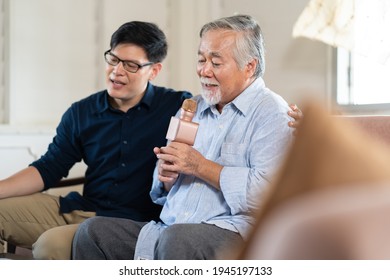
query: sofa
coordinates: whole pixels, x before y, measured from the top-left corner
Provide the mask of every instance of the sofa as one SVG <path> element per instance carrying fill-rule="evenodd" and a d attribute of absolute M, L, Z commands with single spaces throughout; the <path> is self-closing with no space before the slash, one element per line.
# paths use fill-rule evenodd
<path fill-rule="evenodd" d="M 335 116 L 335 118 L 348 120 L 356 124 L 363 129 L 372 136 L 376 138 L 384 141 L 385 143 L 390 145 L 390 115 L 348 115 L 349 116 L 343 115 Z"/>

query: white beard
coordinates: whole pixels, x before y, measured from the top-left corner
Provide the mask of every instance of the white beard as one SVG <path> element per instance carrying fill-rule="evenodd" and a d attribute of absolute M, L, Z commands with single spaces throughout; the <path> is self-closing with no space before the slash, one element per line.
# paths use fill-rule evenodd
<path fill-rule="evenodd" d="M 203 98 L 206 102 L 206 103 L 210 105 L 214 105 L 218 104 L 221 100 L 221 92 L 218 90 L 217 92 L 213 91 L 206 90 L 202 89 L 201 92 L 201 94 Z"/>

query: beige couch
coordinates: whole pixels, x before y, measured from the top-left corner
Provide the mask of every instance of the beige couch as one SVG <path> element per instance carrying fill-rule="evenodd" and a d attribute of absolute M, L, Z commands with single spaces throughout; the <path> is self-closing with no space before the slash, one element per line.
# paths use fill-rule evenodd
<path fill-rule="evenodd" d="M 362 128 L 372 136 L 382 140 L 386 143 L 390 145 L 390 116 L 385 115 L 383 116 L 360 115 L 359 115 L 355 116 L 338 116 L 335 118 L 340 118 L 350 120 L 355 123 Z"/>

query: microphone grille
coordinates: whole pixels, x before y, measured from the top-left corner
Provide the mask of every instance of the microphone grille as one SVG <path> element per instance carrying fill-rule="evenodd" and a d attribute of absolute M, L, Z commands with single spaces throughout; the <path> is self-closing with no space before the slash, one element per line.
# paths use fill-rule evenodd
<path fill-rule="evenodd" d="M 186 111 L 188 111 L 194 113 L 196 112 L 197 106 L 197 102 L 191 99 L 188 99 L 184 100 L 184 101 L 182 105 L 182 109 Z"/>

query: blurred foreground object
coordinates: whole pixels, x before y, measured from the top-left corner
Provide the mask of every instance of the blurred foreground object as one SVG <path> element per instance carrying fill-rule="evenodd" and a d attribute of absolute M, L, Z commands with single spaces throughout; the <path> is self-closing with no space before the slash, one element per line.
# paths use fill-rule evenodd
<path fill-rule="evenodd" d="M 390 259 L 390 246 L 387 235 L 390 229 L 390 220 L 386 217 L 390 216 L 390 146 L 381 137 L 373 137 L 374 133 L 367 133 L 358 122 L 346 117 L 332 117 L 327 114 L 319 103 L 310 102 L 302 108 L 306 115 L 298 129 L 295 141 L 278 173 L 274 184 L 270 186 L 262 201 L 255 228 L 248 242 L 237 258 L 242 259 Z"/>

